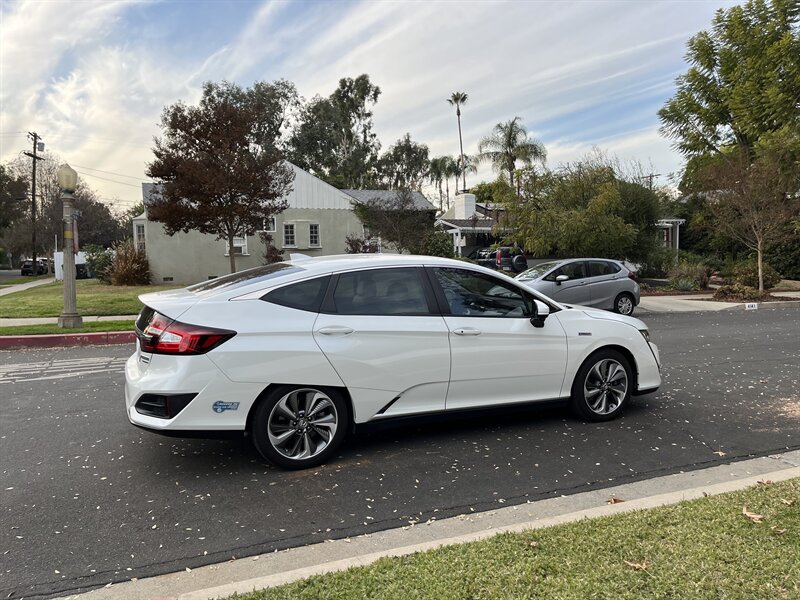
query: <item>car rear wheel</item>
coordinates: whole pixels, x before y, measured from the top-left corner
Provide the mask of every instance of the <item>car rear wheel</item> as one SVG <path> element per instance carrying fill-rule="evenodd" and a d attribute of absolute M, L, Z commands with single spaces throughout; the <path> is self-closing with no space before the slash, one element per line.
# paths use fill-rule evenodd
<path fill-rule="evenodd" d="M 347 403 L 336 390 L 314 386 L 282 386 L 272 391 L 257 407 L 252 422 L 252 434 L 255 447 L 266 460 L 278 466 L 289 469 L 301 469 L 317 466 L 327 461 L 335 452 L 345 438 L 349 425 L 350 417 Z"/>
<path fill-rule="evenodd" d="M 620 353 L 614 350 L 609 349 L 596 352 L 585 361 L 579 370 L 572 385 L 571 396 L 571 408 L 576 415 L 588 421 L 608 421 L 619 415 L 630 398 L 634 381 L 631 367 L 627 359 Z"/>
<path fill-rule="evenodd" d="M 630 316 L 633 314 L 635 306 L 635 301 L 632 295 L 628 293 L 620 293 L 616 298 L 614 302 L 614 312 L 624 315 Z"/>

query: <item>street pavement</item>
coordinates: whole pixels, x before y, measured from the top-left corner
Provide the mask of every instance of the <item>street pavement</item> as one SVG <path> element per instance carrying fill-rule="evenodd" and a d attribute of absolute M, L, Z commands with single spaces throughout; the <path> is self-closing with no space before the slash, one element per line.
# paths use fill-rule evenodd
<path fill-rule="evenodd" d="M 263 464 L 246 440 L 185 440 L 160 437 L 129 426 L 122 407 L 123 363 L 131 347 L 117 346 L 0 352 L 0 597 L 47 598 L 123 581 L 339 538 L 589 491 L 755 456 L 765 456 L 800 448 L 797 431 L 800 420 L 800 306 L 761 307 L 757 310 L 644 315 L 664 360 L 664 385 L 658 393 L 635 399 L 622 419 L 602 424 L 586 424 L 569 417 L 561 407 L 536 407 L 445 419 L 434 418 L 372 428 L 356 435 L 331 464 L 311 471 L 283 472 Z"/>

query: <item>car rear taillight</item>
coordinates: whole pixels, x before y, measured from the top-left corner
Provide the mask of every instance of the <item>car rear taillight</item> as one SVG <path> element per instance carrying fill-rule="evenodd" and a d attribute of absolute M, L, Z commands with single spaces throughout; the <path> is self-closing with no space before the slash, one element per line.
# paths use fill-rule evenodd
<path fill-rule="evenodd" d="M 142 352 L 157 354 L 184 355 L 196 355 L 203 354 L 217 347 L 235 335 L 235 331 L 193 325 L 175 321 L 159 313 L 154 312 L 149 322 L 142 332 L 137 327 L 137 336 L 140 342 Z"/>
<path fill-rule="evenodd" d="M 632 271 L 628 271 L 628 278 L 629 278 L 635 281 L 636 279 L 636 273 Z"/>

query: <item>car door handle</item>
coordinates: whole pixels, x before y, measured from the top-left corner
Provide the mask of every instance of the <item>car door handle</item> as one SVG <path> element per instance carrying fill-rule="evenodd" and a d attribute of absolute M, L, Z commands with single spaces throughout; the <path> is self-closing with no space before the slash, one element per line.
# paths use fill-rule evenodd
<path fill-rule="evenodd" d="M 329 326 L 318 329 L 317 333 L 324 335 L 347 335 L 352 333 L 355 331 L 351 328 L 342 326 Z"/>
<path fill-rule="evenodd" d="M 453 333 L 457 335 L 468 336 L 476 336 L 481 334 L 480 330 L 472 328 L 459 328 L 454 330 L 453 329 Z"/>

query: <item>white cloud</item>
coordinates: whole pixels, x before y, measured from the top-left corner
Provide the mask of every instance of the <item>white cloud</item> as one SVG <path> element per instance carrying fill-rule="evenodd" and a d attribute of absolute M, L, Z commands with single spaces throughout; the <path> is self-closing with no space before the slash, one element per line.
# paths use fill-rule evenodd
<path fill-rule="evenodd" d="M 204 40 L 202 54 L 177 54 L 177 37 L 195 36 L 193 2 L 167 5 L 185 13 L 181 31 L 160 30 L 159 12 L 166 7 L 144 3 L 149 27 L 156 33 L 142 40 L 126 33 L 128 12 L 143 5 L 129 2 L 37 2 L 25 0 L 1 8 L 0 160 L 12 159 L 28 142 L 13 132 L 35 130 L 44 136 L 49 148 L 74 164 L 110 172 L 94 174 L 129 185 L 87 178 L 103 197 L 139 200 L 136 182 L 110 173 L 142 177 L 163 106 L 179 101 L 197 102 L 201 81 L 227 79 L 249 86 L 254 79 L 285 77 L 295 82 L 303 95 L 330 94 L 339 78 L 367 73 L 383 91 L 375 112 L 376 129 L 385 147 L 409 131 L 415 140 L 428 143 L 432 154 L 457 154 L 458 140 L 454 110 L 444 102 L 454 89 L 470 94 L 463 118 L 465 152 L 475 153 L 478 141 L 496 123 L 521 115 L 530 131 L 547 145 L 551 164 L 577 159 L 596 145 L 627 158 L 635 157 L 664 173 L 677 169 L 681 159 L 657 133 L 656 109 L 671 92 L 674 76 L 683 69 L 685 42 L 692 33 L 708 27 L 718 2 L 423 2 L 295 3 L 225 3 L 226 16 L 239 22 L 232 35 Z M 493 177 L 485 165 L 478 177 Z"/>

